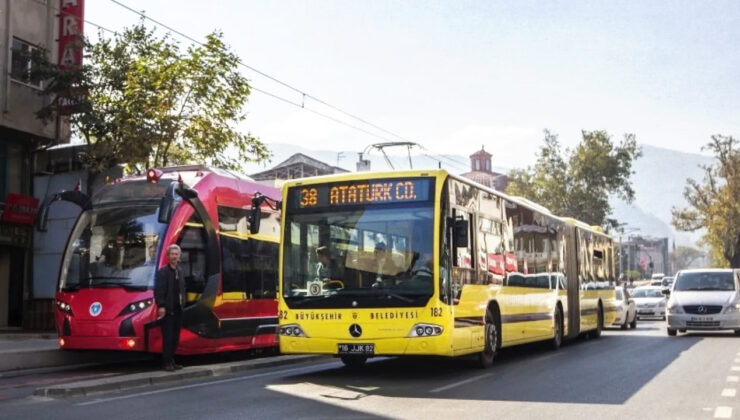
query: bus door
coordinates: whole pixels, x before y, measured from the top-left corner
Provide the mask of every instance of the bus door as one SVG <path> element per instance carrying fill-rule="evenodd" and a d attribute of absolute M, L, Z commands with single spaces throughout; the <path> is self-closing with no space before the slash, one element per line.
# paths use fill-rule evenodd
<path fill-rule="evenodd" d="M 567 258 L 566 264 L 567 292 L 567 334 L 566 338 L 570 339 L 576 337 L 580 332 L 580 289 L 578 259 L 579 250 L 574 227 L 570 226 L 564 226 L 566 246 L 565 258 Z"/>
<path fill-rule="evenodd" d="M 475 279 L 475 263 L 473 239 L 474 235 L 472 214 L 458 208 L 452 209 L 453 227 L 450 232 L 453 238 L 452 267 L 451 279 L 454 310 L 453 349 L 456 351 L 472 348 L 473 328 L 481 325 L 474 322 L 477 300 L 470 298 L 466 298 L 465 293 L 472 290 L 464 285 L 473 284 Z M 462 232 L 455 232 L 461 229 L 467 229 L 467 235 Z"/>

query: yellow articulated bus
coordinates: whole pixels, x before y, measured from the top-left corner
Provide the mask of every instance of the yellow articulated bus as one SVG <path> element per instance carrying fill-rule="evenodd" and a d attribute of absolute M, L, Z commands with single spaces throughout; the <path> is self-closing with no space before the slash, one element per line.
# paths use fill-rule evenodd
<path fill-rule="evenodd" d="M 544 208 L 521 198 L 512 197 L 440 170 L 344 174 L 289 181 L 283 187 L 279 304 L 279 335 L 281 353 L 337 354 L 347 366 L 359 366 L 372 356 L 431 355 L 456 356 L 475 354 L 481 366 L 490 366 L 499 348 L 548 339 L 556 349 L 562 341 L 586 333 L 598 338 L 604 325 L 610 325 L 615 318 L 614 267 L 614 244 L 601 230 L 572 219 L 557 217 Z"/>

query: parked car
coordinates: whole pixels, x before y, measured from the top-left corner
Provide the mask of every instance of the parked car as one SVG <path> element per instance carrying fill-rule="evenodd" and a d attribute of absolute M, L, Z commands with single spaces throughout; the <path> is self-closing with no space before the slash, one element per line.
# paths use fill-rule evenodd
<path fill-rule="evenodd" d="M 638 319 L 648 317 L 665 319 L 666 315 L 666 308 L 667 298 L 662 292 L 662 286 L 643 286 L 635 289 L 632 296 L 636 304 L 637 314 Z"/>
<path fill-rule="evenodd" d="M 733 330 L 736 335 L 740 335 L 740 301 L 738 293 L 740 282 L 740 270 L 724 269 L 695 269 L 680 271 L 676 276 L 672 289 L 664 292 L 670 295 L 668 307 L 667 332 L 669 336 L 675 336 L 678 331 L 683 332 L 690 330 Z"/>
<path fill-rule="evenodd" d="M 625 288 L 620 287 L 615 289 L 617 305 L 617 315 L 612 325 L 619 325 L 624 330 L 628 328 L 635 329 L 637 325 L 637 314 L 635 302 L 632 298 L 629 291 Z"/>

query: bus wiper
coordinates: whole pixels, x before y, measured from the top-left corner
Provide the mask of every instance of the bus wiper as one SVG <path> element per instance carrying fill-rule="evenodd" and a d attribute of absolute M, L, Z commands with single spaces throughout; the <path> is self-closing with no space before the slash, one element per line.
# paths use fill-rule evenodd
<path fill-rule="evenodd" d="M 378 296 L 383 297 L 394 298 L 402 301 L 408 303 L 413 303 L 413 300 L 402 295 L 395 293 L 388 289 L 380 288 L 376 288 L 372 289 L 358 289 L 340 292 L 341 295 L 370 296 Z"/>

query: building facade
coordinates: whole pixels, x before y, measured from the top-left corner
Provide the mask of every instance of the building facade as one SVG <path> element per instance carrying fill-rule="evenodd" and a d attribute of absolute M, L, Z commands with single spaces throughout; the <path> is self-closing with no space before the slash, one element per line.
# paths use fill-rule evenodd
<path fill-rule="evenodd" d="M 330 165 L 301 153 L 297 153 L 270 169 L 250 175 L 251 178 L 261 183 L 272 186 L 280 186 L 281 181 L 292 179 L 315 176 L 350 172 L 342 168 Z"/>
<path fill-rule="evenodd" d="M 655 238 L 643 236 L 630 236 L 627 241 L 619 243 L 620 251 L 619 271 L 626 275 L 629 271 L 638 272 L 644 277 L 649 278 L 652 274 L 663 273 L 666 275 L 672 275 L 674 271 L 670 259 L 669 238 Z"/>
<path fill-rule="evenodd" d="M 34 197 L 33 182 L 35 155 L 37 151 L 53 145 L 69 141 L 69 128 L 64 118 L 44 123 L 36 117 L 36 112 L 49 103 L 50 98 L 42 96 L 43 81 L 31 78 L 31 56 L 35 51 L 46 50 L 47 57 L 55 63 L 59 60 L 59 41 L 64 26 L 63 19 L 67 18 L 67 30 L 69 34 L 80 29 L 82 25 L 71 27 L 78 21 L 59 12 L 66 7 L 81 7 L 76 0 L 36 0 L 32 1 L 0 0 L 0 42 L 6 54 L 0 54 L 0 65 L 4 70 L 0 74 L 0 188 L 0 329 L 35 328 L 27 323 L 32 317 L 34 296 L 31 281 L 33 269 L 33 224 L 39 200 Z"/>

